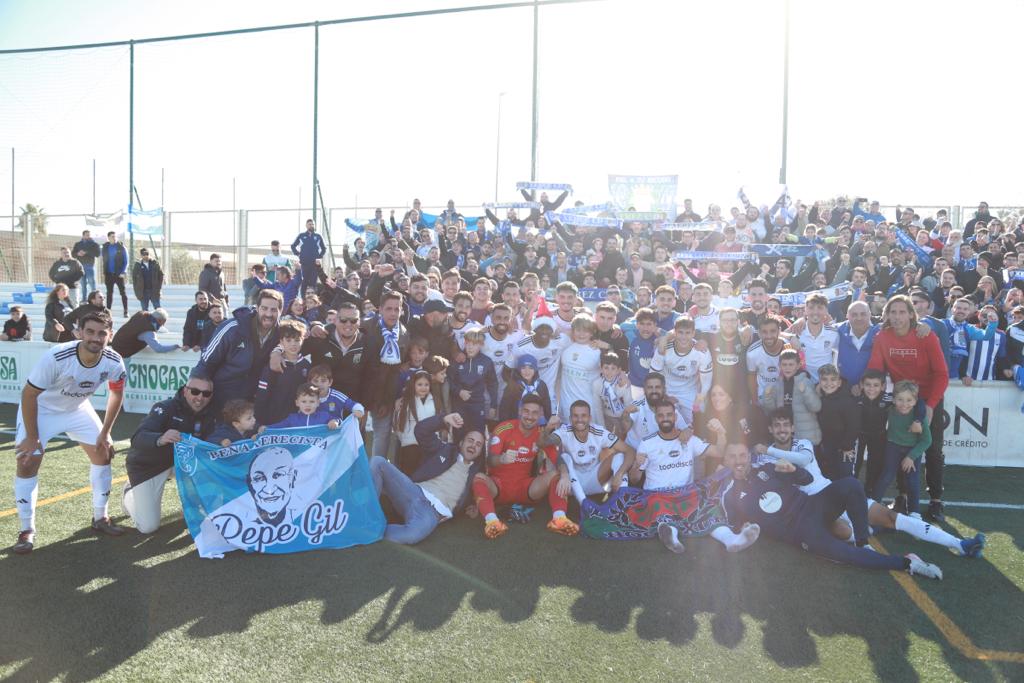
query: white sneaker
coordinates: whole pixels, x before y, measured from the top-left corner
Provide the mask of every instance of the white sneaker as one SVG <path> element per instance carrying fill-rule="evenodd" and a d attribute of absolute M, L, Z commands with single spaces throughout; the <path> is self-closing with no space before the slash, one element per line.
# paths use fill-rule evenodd
<path fill-rule="evenodd" d="M 916 555 L 911 553 L 904 556 L 910 560 L 910 566 L 907 571 L 912 575 L 918 575 L 939 580 L 943 579 L 942 571 L 937 565 L 926 562 Z"/>
<path fill-rule="evenodd" d="M 664 522 L 660 522 L 657 528 L 659 538 L 667 549 L 677 554 L 682 554 L 685 550 L 685 546 L 679 541 L 677 528 Z"/>
<path fill-rule="evenodd" d="M 740 533 L 741 541 L 726 545 L 727 551 L 733 553 L 742 551 L 751 546 L 758 540 L 760 532 L 760 528 L 758 524 L 754 523 L 746 523 Z"/>

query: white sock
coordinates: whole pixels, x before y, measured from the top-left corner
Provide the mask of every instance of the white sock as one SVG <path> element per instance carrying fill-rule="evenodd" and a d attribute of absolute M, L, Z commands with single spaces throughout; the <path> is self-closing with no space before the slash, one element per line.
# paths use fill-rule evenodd
<path fill-rule="evenodd" d="M 90 481 L 91 485 L 94 511 L 94 520 L 98 520 L 108 516 L 108 506 L 109 496 L 112 484 L 112 469 L 111 465 L 100 465 L 90 464 Z"/>
<path fill-rule="evenodd" d="M 563 463 L 567 469 L 570 479 L 570 483 L 571 489 L 578 502 L 581 503 L 586 499 L 586 494 L 576 475 L 573 465 L 570 459 L 566 458 Z"/>
<path fill-rule="evenodd" d="M 898 514 L 895 523 L 896 529 L 907 533 L 920 540 L 948 547 L 958 551 L 961 550 L 961 540 L 944 531 L 938 526 L 910 516 Z"/>
<path fill-rule="evenodd" d="M 35 512 L 38 496 L 38 477 L 23 478 L 15 476 L 14 489 L 17 513 L 21 522 L 21 531 L 33 530 L 35 526 Z"/>
<path fill-rule="evenodd" d="M 565 517 L 565 512 L 561 510 L 557 510 L 553 512 L 552 519 L 557 519 L 561 517 Z"/>
<path fill-rule="evenodd" d="M 624 455 L 621 453 L 615 453 L 612 457 L 612 462 L 611 466 L 612 472 L 612 477 L 617 472 L 624 462 Z M 621 486 L 629 486 L 628 472 L 624 472 L 620 482 Z"/>
<path fill-rule="evenodd" d="M 715 529 L 710 533 L 712 537 L 724 545 L 727 551 L 732 552 L 738 552 L 752 545 L 757 539 L 759 535 L 759 527 L 755 526 L 750 526 L 746 527 L 738 534 L 733 532 L 728 527 L 722 526 Z"/>
<path fill-rule="evenodd" d="M 495 513 L 489 513 L 485 515 L 485 522 L 490 522 L 497 521 L 498 517 Z"/>

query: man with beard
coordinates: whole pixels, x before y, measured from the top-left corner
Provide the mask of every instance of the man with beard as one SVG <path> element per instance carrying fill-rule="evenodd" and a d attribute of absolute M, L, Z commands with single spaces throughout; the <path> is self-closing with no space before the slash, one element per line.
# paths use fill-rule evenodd
<path fill-rule="evenodd" d="M 712 361 L 712 385 L 721 385 L 735 402 L 741 404 L 747 404 L 747 371 L 746 350 L 749 345 L 749 333 L 746 334 L 748 341 L 742 340 L 739 329 L 739 314 L 735 308 L 724 308 L 719 313 L 719 331 L 708 338 L 708 348 Z"/>
<path fill-rule="evenodd" d="M 362 331 L 365 336 L 361 383 L 365 387 L 363 404 L 372 411 L 371 416 L 374 435 L 373 444 L 373 455 L 386 457 L 392 430 L 392 419 L 395 409 L 394 392 L 403 356 L 411 337 L 399 320 L 404 296 L 397 292 L 383 294 L 378 313 L 364 322 Z"/>
<path fill-rule="evenodd" d="M 269 361 L 272 352 L 278 344 L 277 328 L 283 308 L 283 301 L 280 292 L 265 288 L 259 294 L 256 306 L 236 309 L 232 319 L 221 324 L 204 350 L 190 376 L 208 379 L 214 382 L 218 391 L 214 399 L 214 410 L 219 410 L 229 399 L 242 398 L 250 400 L 255 395 L 260 373 Z"/>
<path fill-rule="evenodd" d="M 123 491 L 123 507 L 131 517 L 140 533 L 154 533 L 159 527 L 161 516 L 161 503 L 166 482 L 173 475 L 174 459 L 174 444 L 180 442 L 183 434 L 206 440 L 216 427 L 216 415 L 209 408 L 213 394 L 213 382 L 204 379 L 190 378 L 184 387 L 180 388 L 174 397 L 154 404 L 149 414 L 139 425 L 131 439 L 131 446 L 126 458 L 125 465 L 129 480 Z"/>
<path fill-rule="evenodd" d="M 515 351 L 525 335 L 520 331 L 511 331 L 512 313 L 510 307 L 504 304 L 498 304 L 493 307 L 491 314 L 491 326 L 484 336 L 483 355 L 487 356 L 493 363 L 498 382 L 498 395 L 503 396 L 508 378 L 506 370 L 514 367 L 511 363 Z"/>
<path fill-rule="evenodd" d="M 759 339 L 748 348 L 746 356 L 748 395 L 752 403 L 757 404 L 768 388 L 776 385 L 780 378 L 780 356 L 783 350 L 789 347 L 781 336 L 781 319 L 775 316 L 768 315 L 760 319 L 758 330 Z"/>
<path fill-rule="evenodd" d="M 561 454 L 559 460 L 560 479 L 558 487 L 559 494 L 566 495 L 571 490 L 581 504 L 587 496 L 617 491 L 620 486 L 629 486 L 628 474 L 635 456 L 635 451 L 621 440 L 611 431 L 592 424 L 590 405 L 584 401 L 576 401 L 570 408 L 571 424 L 563 424 L 551 434 L 551 439 L 558 444 Z"/>
<path fill-rule="evenodd" d="M 687 440 L 692 433 L 689 420 L 680 409 L 678 401 L 673 397 L 665 397 L 665 377 L 657 372 L 650 372 L 646 377 L 643 384 L 644 397 L 635 401 L 624 409 L 622 425 L 627 434 L 626 441 L 633 449 L 638 448 L 641 442 L 648 436 L 657 432 L 658 426 L 654 411 L 652 406 L 663 400 L 667 400 L 676 406 L 676 427 L 682 431 Z"/>
<path fill-rule="evenodd" d="M 949 349 L 948 378 L 962 378 L 969 377 L 967 370 L 967 362 L 970 342 L 990 341 L 994 339 L 998 321 L 990 321 L 983 330 L 969 323 L 968 319 L 975 310 L 975 303 L 967 297 L 961 297 L 953 303 L 951 317 L 944 320 L 949 342 Z M 970 379 L 964 383 L 969 385 Z"/>
<path fill-rule="evenodd" d="M 495 512 L 495 504 L 518 504 L 534 506 L 546 493 L 554 515 L 546 527 L 552 532 L 572 536 L 578 533 L 579 527 L 566 516 L 567 501 L 565 496 L 558 494 L 559 473 L 553 464 L 556 460 L 556 449 L 548 443 L 549 434 L 560 425 L 559 420 L 554 416 L 543 429 L 537 424 L 542 414 L 541 400 L 534 394 L 528 394 L 522 398 L 518 419 L 501 423 L 494 429 L 487 458 L 488 474 L 475 474 L 472 485 L 477 508 L 484 517 L 484 536 L 489 539 L 496 539 L 508 531 L 508 526 L 499 520 Z M 541 474 L 533 476 L 536 466 L 540 466 Z"/>
<path fill-rule="evenodd" d="M 414 431 L 423 456 L 423 463 L 410 477 L 383 458 L 375 456 L 370 460 L 370 469 L 377 494 L 388 496 L 401 518 L 402 524 L 389 523 L 384 534 L 385 540 L 403 544 L 415 544 L 428 537 L 439 524 L 452 518 L 461 511 L 474 518 L 478 513 L 472 501 L 471 482 L 482 469 L 481 458 L 485 445 L 484 434 L 477 430 L 465 431 L 458 443 L 442 442 L 436 432 L 444 426 L 454 431 L 462 429 L 463 421 L 460 415 L 453 413 L 446 416 L 436 415 L 418 422 Z"/>
<path fill-rule="evenodd" d="M 799 546 L 812 553 L 833 561 L 866 568 L 906 571 L 941 580 L 943 574 L 938 567 L 923 561 L 913 553 L 903 557 L 884 554 L 866 548 L 869 534 L 867 500 L 859 482 L 851 477 L 834 482 L 815 495 L 809 496 L 798 488 L 812 483 L 812 475 L 784 459 L 769 463 L 752 465 L 749 451 L 744 444 L 728 444 L 725 454 L 725 464 L 732 471 L 734 482 L 725 495 L 724 502 L 731 523 L 753 522 L 758 524 L 763 533 L 775 539 Z M 845 512 L 853 524 L 855 545 L 835 537 L 832 532 L 832 524 Z"/>
<path fill-rule="evenodd" d="M 551 317 L 541 316 L 533 319 L 532 324 L 533 333 L 521 339 L 513 350 L 515 355 L 509 362 L 509 366 L 514 368 L 519 357 L 525 355 L 530 355 L 535 359 L 540 377 L 551 393 L 552 410 L 557 413 L 558 393 L 557 389 L 561 366 L 561 354 L 571 342 L 570 334 L 555 335 L 555 324 Z"/>
<path fill-rule="evenodd" d="M 420 338 L 427 341 L 429 354 L 447 357 L 451 350 L 452 332 L 447 325 L 448 310 L 444 303 L 437 299 L 427 301 L 423 309 L 423 314 L 412 318 L 408 326 L 411 338 Z"/>
<path fill-rule="evenodd" d="M 714 457 L 714 448 L 685 430 L 680 430 L 676 424 L 676 407 L 670 402 L 663 399 L 653 404 L 658 431 L 644 438 L 636 450 L 636 457 L 630 470 L 630 479 L 638 482 L 643 472 L 645 490 L 660 490 L 680 487 L 692 483 L 698 459 L 702 461 L 701 468 L 705 457 Z"/>
<path fill-rule="evenodd" d="M 972 219 L 968 221 L 964 228 L 963 235 L 964 241 L 968 241 L 974 234 L 978 223 L 983 223 L 986 225 L 993 219 L 989 211 L 989 206 L 987 202 L 980 202 L 977 211 Z"/>
<path fill-rule="evenodd" d="M 469 319 L 472 306 L 472 296 L 467 292 L 460 291 L 453 298 L 453 309 L 448 316 L 448 325 L 452 338 L 451 351 L 446 355 L 457 363 L 464 362 L 465 334 L 473 329 L 482 329 L 479 325 Z"/>
<path fill-rule="evenodd" d="M 108 501 L 112 478 L 111 462 L 114 444 L 109 436 L 122 404 L 126 373 L 124 362 L 107 344 L 111 338 L 112 324 L 109 316 L 90 312 L 81 318 L 78 340 L 52 346 L 32 368 L 22 392 L 17 416 L 15 444 L 16 470 L 14 494 L 20 525 L 18 539 L 12 550 L 17 554 L 29 554 L 34 547 L 35 511 L 38 494 L 38 473 L 48 442 L 62 432 L 77 442 L 90 460 L 90 481 L 92 490 L 93 516 L 92 529 L 99 533 L 116 536 L 124 534 L 124 528 L 111 522 L 108 512 Z M 89 399 L 105 381 L 109 390 L 105 415 L 102 424 Z"/>
<path fill-rule="evenodd" d="M 762 320 L 771 315 L 767 309 L 768 298 L 768 283 L 763 279 L 759 277 L 750 281 L 747 286 L 747 292 L 750 306 L 741 310 L 741 317 L 745 323 L 751 325 L 756 332 L 759 328 Z M 786 319 L 776 318 L 783 329 L 788 328 L 790 323 Z"/>

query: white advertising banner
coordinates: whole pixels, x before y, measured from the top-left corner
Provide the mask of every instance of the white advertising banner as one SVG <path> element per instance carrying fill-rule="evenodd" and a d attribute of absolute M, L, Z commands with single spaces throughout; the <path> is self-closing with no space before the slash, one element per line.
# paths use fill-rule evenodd
<path fill-rule="evenodd" d="M 945 394 L 943 407 L 945 415 L 944 448 L 946 464 L 992 467 L 1024 467 L 1024 415 L 1021 411 L 1024 393 L 1011 382 L 976 382 L 970 387 L 963 386 L 959 380 L 952 380 Z"/>
<path fill-rule="evenodd" d="M 191 370 L 198 360 L 199 353 L 188 351 L 177 351 L 160 355 L 147 349 L 126 360 L 128 375 L 123 411 L 133 413 L 148 413 L 154 403 L 172 397 L 179 388 L 184 385 Z M 23 342 L 0 342 L 0 402 L 17 404 L 29 373 L 40 357 L 53 346 L 46 342 Z M 104 383 L 96 392 L 91 401 L 97 409 L 105 409 L 108 389 Z"/>

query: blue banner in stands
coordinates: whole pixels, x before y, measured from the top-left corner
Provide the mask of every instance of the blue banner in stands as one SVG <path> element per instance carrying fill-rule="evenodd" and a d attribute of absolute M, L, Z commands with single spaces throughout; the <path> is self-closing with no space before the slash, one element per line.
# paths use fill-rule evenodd
<path fill-rule="evenodd" d="M 812 255 L 817 248 L 813 245 L 775 244 L 749 244 L 746 245 L 749 252 L 757 254 L 762 257 L 806 257 Z"/>
<path fill-rule="evenodd" d="M 897 241 L 904 250 L 909 250 L 915 253 L 918 266 L 923 268 L 927 271 L 931 270 L 932 266 L 932 259 L 930 255 L 907 234 L 901 229 L 897 228 L 895 232 Z"/>

